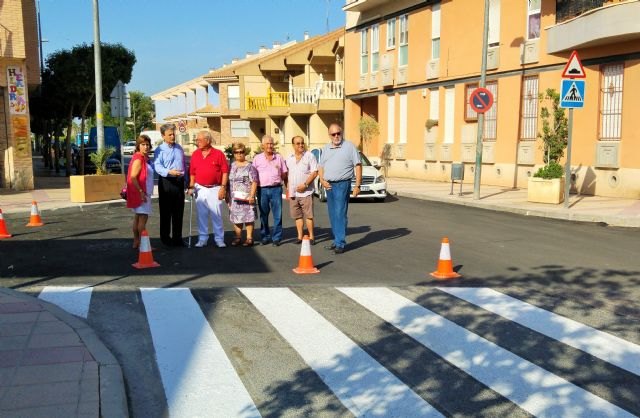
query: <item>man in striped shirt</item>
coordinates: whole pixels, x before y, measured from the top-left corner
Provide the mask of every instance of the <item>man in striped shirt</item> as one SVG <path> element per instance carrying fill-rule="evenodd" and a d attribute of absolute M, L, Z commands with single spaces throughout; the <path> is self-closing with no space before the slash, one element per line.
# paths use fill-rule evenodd
<path fill-rule="evenodd" d="M 317 175 L 317 161 L 313 154 L 306 150 L 304 139 L 300 136 L 294 136 L 291 141 L 295 152 L 289 156 L 286 161 L 288 172 L 288 183 L 290 214 L 295 221 L 297 232 L 297 243 L 301 243 L 303 236 L 303 227 L 306 219 L 306 225 L 311 245 L 315 245 L 313 215 L 313 202 L 314 180 Z"/>

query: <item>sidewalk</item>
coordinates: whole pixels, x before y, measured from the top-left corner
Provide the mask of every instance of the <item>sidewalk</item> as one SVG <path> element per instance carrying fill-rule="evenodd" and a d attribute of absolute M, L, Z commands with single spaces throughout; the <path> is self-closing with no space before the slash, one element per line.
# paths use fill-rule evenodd
<path fill-rule="evenodd" d="M 0 288 L 0 416 L 17 418 L 54 417 L 108 417 L 119 418 L 128 416 L 127 404 L 121 369 L 116 360 L 86 323 L 51 304 L 9 289 Z"/>

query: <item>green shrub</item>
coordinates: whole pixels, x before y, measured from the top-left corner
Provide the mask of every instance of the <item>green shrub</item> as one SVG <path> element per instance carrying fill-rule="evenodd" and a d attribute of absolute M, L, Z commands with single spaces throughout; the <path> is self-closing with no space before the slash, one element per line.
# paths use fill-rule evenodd
<path fill-rule="evenodd" d="M 564 173 L 564 169 L 561 165 L 554 161 L 553 161 L 548 164 L 540 168 L 533 176 L 539 178 L 548 179 L 561 178 Z"/>
<path fill-rule="evenodd" d="M 89 155 L 91 162 L 95 165 L 96 169 L 96 175 L 106 175 L 107 173 L 106 167 L 106 163 L 108 159 L 115 151 L 115 147 L 105 147 L 98 151 L 90 154 Z"/>

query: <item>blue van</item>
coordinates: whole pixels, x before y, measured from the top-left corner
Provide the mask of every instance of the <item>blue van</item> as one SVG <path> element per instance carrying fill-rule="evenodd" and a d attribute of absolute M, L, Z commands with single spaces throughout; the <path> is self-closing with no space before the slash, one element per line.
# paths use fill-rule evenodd
<path fill-rule="evenodd" d="M 121 143 L 117 127 L 109 126 L 105 126 L 104 129 L 105 147 L 111 147 L 115 149 L 115 152 L 111 155 L 107 161 L 106 167 L 108 173 L 122 173 L 121 160 Z M 96 172 L 95 166 L 90 160 L 89 155 L 97 150 L 97 130 L 94 126 L 90 131 L 89 135 L 89 139 L 85 147 L 84 172 L 86 174 L 91 174 Z M 79 167 L 79 160 L 76 166 Z"/>

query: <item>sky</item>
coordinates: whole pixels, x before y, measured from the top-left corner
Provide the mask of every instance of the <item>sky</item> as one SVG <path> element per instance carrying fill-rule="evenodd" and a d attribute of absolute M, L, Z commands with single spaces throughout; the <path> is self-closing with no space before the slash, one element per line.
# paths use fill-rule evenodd
<path fill-rule="evenodd" d="M 135 53 L 137 60 L 131 81 L 127 86 L 128 91 L 139 90 L 149 96 L 204 74 L 213 68 L 218 68 L 235 57 L 242 58 L 248 52 L 256 52 L 262 44 L 270 48 L 275 41 L 283 43 L 293 40 L 301 41 L 306 30 L 311 36 L 320 35 L 345 25 L 344 0 L 99 0 L 101 42 L 120 43 Z M 61 49 L 68 49 L 80 43 L 93 43 L 93 0 L 35 0 L 39 5 L 45 63 L 48 54 Z"/>

